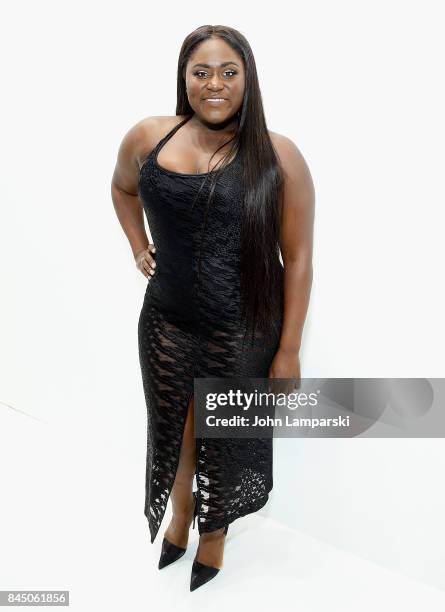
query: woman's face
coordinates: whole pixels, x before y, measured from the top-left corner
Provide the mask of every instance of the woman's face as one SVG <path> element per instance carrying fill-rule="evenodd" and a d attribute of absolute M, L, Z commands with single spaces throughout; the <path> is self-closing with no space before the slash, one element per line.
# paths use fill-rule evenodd
<path fill-rule="evenodd" d="M 218 124 L 235 115 L 242 105 L 245 86 L 245 72 L 242 58 L 224 41 L 219 38 L 211 38 L 201 43 L 195 49 L 186 66 L 185 79 L 189 103 L 196 115 L 209 123 Z"/>

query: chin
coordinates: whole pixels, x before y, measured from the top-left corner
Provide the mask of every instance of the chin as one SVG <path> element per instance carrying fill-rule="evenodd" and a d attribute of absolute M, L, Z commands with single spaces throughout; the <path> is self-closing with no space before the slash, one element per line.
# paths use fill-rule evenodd
<path fill-rule="evenodd" d="M 234 112 L 222 112 L 215 109 L 214 111 L 209 113 L 201 114 L 201 117 L 209 123 L 217 124 L 228 120 L 232 118 L 236 115 L 236 111 Z"/>
<path fill-rule="evenodd" d="M 204 115 L 204 118 L 209 122 L 215 123 L 219 123 L 224 121 L 228 119 L 232 115 L 225 113 L 214 112 L 214 113 Z"/>

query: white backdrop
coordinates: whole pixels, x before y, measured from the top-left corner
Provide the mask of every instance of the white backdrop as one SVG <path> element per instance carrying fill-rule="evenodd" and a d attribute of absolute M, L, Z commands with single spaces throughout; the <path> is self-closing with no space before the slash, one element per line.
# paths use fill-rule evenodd
<path fill-rule="evenodd" d="M 241 588 L 249 584 L 258 596 L 257 609 L 290 602 L 289 579 L 298 580 L 297 601 L 310 610 L 374 608 L 382 599 L 372 599 L 376 583 L 407 609 L 443 609 L 445 557 L 442 439 L 275 440 L 274 493 L 261 515 L 236 522 L 227 544 L 224 570 L 214 585 L 188 599 L 188 574 L 195 549 L 187 553 L 188 564 L 159 575 L 155 569 L 161 538 L 151 547 L 143 513 L 146 417 L 137 350 L 137 322 L 146 286 L 112 207 L 110 184 L 119 144 L 127 130 L 144 116 L 175 114 L 176 68 L 180 46 L 187 33 L 205 23 L 235 26 L 247 37 L 255 54 L 269 129 L 291 137 L 308 161 L 316 189 L 314 280 L 301 357 L 303 377 L 441 377 L 443 373 L 443 290 L 444 124 L 442 3 L 394 1 L 340 2 L 209 3 L 79 2 L 4 3 L 2 9 L 1 201 L 2 296 L 0 422 L 1 426 L 0 589 L 71 589 L 72 607 L 143 610 L 158 596 L 166 607 L 212 601 L 223 609 L 235 594 L 240 605 L 252 605 L 252 590 L 241 596 Z M 343 570 L 342 581 L 332 579 Z"/>

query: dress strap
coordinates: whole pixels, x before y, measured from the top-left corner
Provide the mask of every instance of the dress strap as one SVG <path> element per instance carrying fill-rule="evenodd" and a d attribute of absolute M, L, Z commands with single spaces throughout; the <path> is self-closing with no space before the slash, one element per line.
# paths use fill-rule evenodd
<path fill-rule="evenodd" d="M 192 115 L 187 117 L 183 120 L 176 124 L 158 143 L 155 147 L 153 151 L 153 153 L 158 152 L 161 147 L 175 134 L 178 129 L 191 119 Z"/>

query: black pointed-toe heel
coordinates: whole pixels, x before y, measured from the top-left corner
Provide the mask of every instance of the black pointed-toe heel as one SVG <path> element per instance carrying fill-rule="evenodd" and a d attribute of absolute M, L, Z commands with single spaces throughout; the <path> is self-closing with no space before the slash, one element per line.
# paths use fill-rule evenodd
<path fill-rule="evenodd" d="M 179 547 L 175 545 L 170 542 L 164 537 L 162 544 L 161 553 L 159 561 L 158 568 L 161 569 L 171 564 L 176 561 L 184 555 L 186 551 L 186 548 Z M 195 528 L 195 521 L 197 513 L 197 501 L 196 492 L 192 492 L 195 500 L 195 505 L 193 515 L 193 528 Z"/>
<path fill-rule="evenodd" d="M 190 587 L 190 592 L 195 590 L 204 584 L 208 582 L 216 576 L 220 570 L 220 568 L 217 568 L 203 564 L 198 561 L 195 556 L 192 567 Z M 224 526 L 224 535 L 226 535 L 228 530 L 229 525 Z"/>

